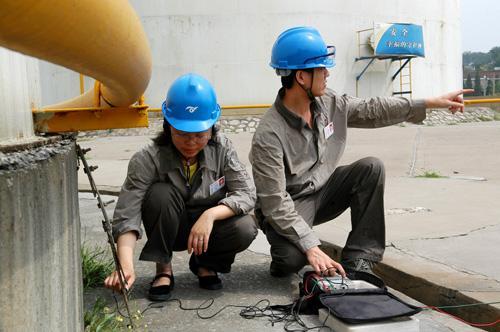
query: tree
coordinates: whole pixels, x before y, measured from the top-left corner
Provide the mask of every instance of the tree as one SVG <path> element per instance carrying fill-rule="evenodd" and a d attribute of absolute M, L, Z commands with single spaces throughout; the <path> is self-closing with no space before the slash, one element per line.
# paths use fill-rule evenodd
<path fill-rule="evenodd" d="M 488 53 L 491 59 L 492 64 L 493 62 L 493 67 L 500 67 L 500 47 L 498 46 L 493 48 L 488 52 Z"/>
<path fill-rule="evenodd" d="M 486 95 L 492 95 L 493 93 L 493 81 L 489 79 L 488 78 L 486 90 Z"/>
<path fill-rule="evenodd" d="M 492 61 L 490 53 L 476 52 L 472 52 L 468 51 L 463 53 L 463 64 L 466 65 L 471 65 L 477 68 L 479 66 L 484 68 L 491 64 Z"/>
<path fill-rule="evenodd" d="M 475 73 L 474 86 L 474 91 L 475 89 L 474 95 L 478 96 L 482 95 L 482 88 L 480 83 L 480 79 L 479 66 L 477 66 L 476 69 Z"/>
<path fill-rule="evenodd" d="M 467 78 L 465 82 L 464 87 L 466 89 L 471 89 L 473 88 L 471 76 L 470 71 L 467 76 Z"/>

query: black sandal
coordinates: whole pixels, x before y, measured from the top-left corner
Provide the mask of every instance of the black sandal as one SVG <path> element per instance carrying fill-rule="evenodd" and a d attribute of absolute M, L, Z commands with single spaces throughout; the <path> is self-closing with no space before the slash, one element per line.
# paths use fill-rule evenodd
<path fill-rule="evenodd" d="M 171 296 L 171 291 L 173 290 L 174 286 L 174 276 L 166 273 L 160 273 L 155 276 L 153 280 L 150 284 L 151 286 L 149 290 L 148 295 L 149 300 L 154 301 L 164 301 L 168 300 Z M 171 279 L 170 280 L 170 284 L 168 285 L 155 286 L 155 287 L 152 286 L 154 282 L 158 279 L 164 277 Z"/>
<path fill-rule="evenodd" d="M 215 275 L 203 276 L 198 276 L 199 282 L 199 287 L 203 289 L 212 290 L 218 290 L 222 288 L 222 282 L 221 280 L 216 273 Z"/>
<path fill-rule="evenodd" d="M 198 275 L 200 266 L 199 266 L 195 255 L 193 254 L 190 259 L 189 263 L 189 267 L 191 271 L 194 275 L 198 276 L 199 282 L 199 287 L 203 289 L 212 290 L 218 290 L 222 288 L 222 282 L 215 271 L 211 270 L 215 273 L 215 275 L 203 276 L 201 277 Z M 210 270 L 212 269 L 207 268 L 205 268 Z"/>

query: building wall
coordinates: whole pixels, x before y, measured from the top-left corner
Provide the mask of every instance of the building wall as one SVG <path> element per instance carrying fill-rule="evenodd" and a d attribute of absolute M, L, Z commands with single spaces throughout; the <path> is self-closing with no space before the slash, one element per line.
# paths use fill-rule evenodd
<path fill-rule="evenodd" d="M 187 72 L 197 72 L 207 77 L 215 86 L 221 104 L 239 104 L 272 103 L 280 84 L 272 69 L 268 66 L 272 46 L 279 33 L 289 27 L 300 25 L 310 25 L 318 28 L 327 42 L 337 47 L 337 66 L 331 70 L 329 86 L 339 92 L 354 95 L 356 90 L 355 77 L 364 68 L 362 63 L 355 63 L 354 59 L 358 54 L 357 40 L 355 31 L 372 27 L 374 22 L 407 22 L 423 25 L 426 50 L 426 58 L 413 60 L 413 85 L 414 97 L 438 94 L 461 87 L 460 0 L 427 0 L 419 1 L 391 0 L 371 1 L 317 0 L 311 1 L 293 0 L 215 1 L 191 0 L 181 1 L 165 0 L 131 0 L 132 4 L 140 16 L 149 39 L 153 55 L 153 75 L 146 94 L 146 101 L 154 107 L 159 107 L 171 82 L 178 76 Z M 69 98 L 79 93 L 77 74 L 68 72 L 55 66 L 43 63 L 41 67 L 44 105 Z M 391 95 L 393 88 L 390 78 L 396 69 L 396 65 L 390 66 L 388 61 L 381 61 L 365 73 L 359 87 L 360 96 Z M 60 84 L 53 81 L 62 78 L 64 83 Z M 92 80 L 87 80 L 88 87 Z"/>

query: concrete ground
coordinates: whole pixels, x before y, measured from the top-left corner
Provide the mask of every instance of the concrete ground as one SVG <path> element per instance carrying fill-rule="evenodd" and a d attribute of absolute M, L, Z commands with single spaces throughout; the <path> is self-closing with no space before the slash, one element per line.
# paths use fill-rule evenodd
<path fill-rule="evenodd" d="M 386 198 L 387 248 L 383 263 L 377 271 L 388 284 L 428 304 L 453 304 L 500 301 L 500 245 L 498 240 L 500 233 L 500 174 L 500 121 L 449 126 L 424 127 L 418 126 L 396 126 L 374 130 L 350 129 L 346 151 L 341 163 L 346 163 L 370 155 L 382 159 L 386 166 Z M 209 296 L 217 297 L 213 310 L 227 304 L 252 304 L 266 297 L 274 304 L 289 303 L 297 293 L 297 280 L 277 281 L 268 277 L 269 251 L 264 236 L 259 236 L 250 249 L 240 255 L 232 273 L 225 278 L 225 288 L 222 292 L 206 293 L 197 289 L 195 277 L 188 273 L 186 255 L 180 254 L 174 261 L 177 285 L 174 295 L 186 300 L 188 305 L 195 306 Z M 81 147 L 93 147 L 88 155 L 89 163 L 100 167 L 94 174 L 95 180 L 103 192 L 117 193 L 125 177 L 128 161 L 133 153 L 149 142 L 149 137 L 127 136 L 123 137 L 105 137 L 80 141 Z M 264 319 L 245 320 L 238 317 L 239 309 L 228 309 L 214 319 L 205 321 L 197 318 L 194 312 L 180 312 L 175 304 L 169 303 L 166 308 L 152 310 L 148 323 L 151 330 L 159 329 L 166 324 L 176 329 L 184 326 L 183 330 L 195 330 L 201 327 L 216 331 L 233 330 L 273 330 Z M 343 245 L 350 228 L 349 213 L 346 212 L 336 220 L 322 225 L 316 228 L 326 246 L 334 250 Z M 422 331 L 459 331 L 473 329 L 436 313 L 425 312 L 420 314 Z M 500 318 L 500 304 L 460 309 L 459 313 L 471 321 L 486 322 Z M 145 292 L 152 273 L 151 267 L 139 261 L 137 267 L 138 281 L 135 293 L 138 299 L 133 301 L 140 307 L 146 306 Z M 84 212 L 85 198 L 81 198 L 83 232 L 87 234 L 100 233 L 99 211 Z M 230 136 L 238 150 L 240 157 L 247 165 L 251 134 L 242 133 Z M 88 182 L 84 174 L 79 174 L 79 187 L 83 190 L 88 189 Z M 447 178 L 413 177 L 433 171 Z M 94 215 L 91 227 L 86 220 L 89 213 Z M 89 293 L 86 302 L 90 303 L 94 293 Z M 281 330 L 283 326 L 277 323 L 274 328 Z M 99 228 L 89 232 L 88 228 Z"/>
<path fill-rule="evenodd" d="M 219 291 L 209 291 L 198 288 L 197 279 L 188 269 L 189 255 L 185 252 L 175 253 L 172 261 L 175 280 L 175 288 L 170 302 L 155 304 L 158 308 L 148 309 L 140 320 L 134 320 L 135 328 L 140 331 L 184 331 L 188 332 L 207 331 L 239 331 L 243 332 L 266 331 L 284 331 L 285 324 L 281 322 L 272 324 L 267 317 L 245 319 L 239 316 L 242 307 L 256 305 L 262 309 L 265 305 L 288 304 L 299 296 L 298 284 L 302 279 L 297 275 L 282 279 L 272 278 L 268 272 L 270 260 L 267 242 L 264 235 L 259 232 L 259 236 L 249 249 L 237 255 L 231 273 L 221 275 L 225 287 Z M 80 193 L 80 208 L 82 228 L 82 242 L 88 247 L 106 247 L 106 237 L 101 227 L 102 212 L 97 208 L 95 198 L 89 193 Z M 138 261 L 140 251 L 145 243 L 145 239 L 140 239 L 135 251 L 135 270 L 137 278 L 130 296 L 130 309 L 134 312 L 145 310 L 151 302 L 146 297 L 149 284 L 154 274 L 154 263 Z M 437 312 L 426 310 L 414 316 L 419 321 L 420 331 L 445 332 L 451 331 L 465 332 L 478 330 Z M 104 288 L 96 288 L 84 291 L 84 308 L 88 311 L 99 297 L 105 300 L 111 310 L 116 309 L 112 292 Z M 181 310 L 175 299 L 180 299 L 184 308 L 196 308 L 204 305 L 213 299 L 214 304 L 205 310 L 199 310 L 199 316 L 208 317 L 215 314 L 225 306 L 230 306 L 213 318 L 203 319 L 198 316 L 195 310 Z M 301 318 L 308 327 L 322 326 L 323 322 L 313 315 L 302 315 Z M 115 207 L 116 197 L 103 195 L 103 201 L 108 202 L 115 201 L 106 207 L 110 216 Z M 409 303 L 418 306 L 424 305 L 392 289 L 393 293 Z M 331 330 L 327 327 L 316 330 L 324 332 Z M 289 328 L 301 328 L 296 323 Z M 121 300 L 120 295 L 116 294 L 116 298 Z"/>

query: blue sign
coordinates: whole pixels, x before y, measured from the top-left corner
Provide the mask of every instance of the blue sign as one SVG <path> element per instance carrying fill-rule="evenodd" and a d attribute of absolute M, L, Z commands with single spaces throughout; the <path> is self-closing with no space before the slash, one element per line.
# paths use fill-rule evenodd
<path fill-rule="evenodd" d="M 374 45 L 375 55 L 381 56 L 388 55 L 412 55 L 421 57 L 425 57 L 422 26 L 413 24 L 403 24 L 400 23 L 396 24 L 386 24 L 380 25 L 379 29 L 375 32 L 374 39 Z"/>

